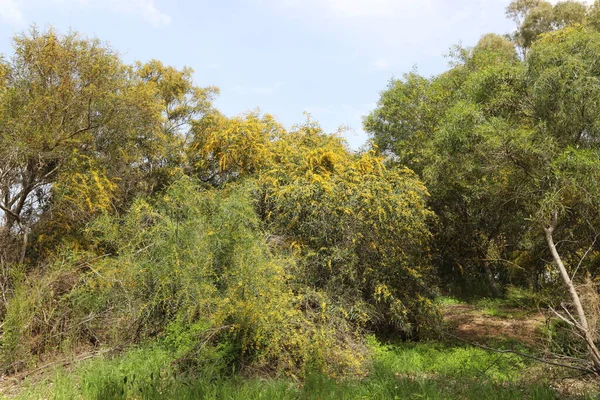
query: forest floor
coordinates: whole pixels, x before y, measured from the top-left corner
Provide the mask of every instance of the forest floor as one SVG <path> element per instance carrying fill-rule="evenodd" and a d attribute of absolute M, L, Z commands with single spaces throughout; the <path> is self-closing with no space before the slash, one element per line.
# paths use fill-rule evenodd
<path fill-rule="evenodd" d="M 452 299 L 444 299 L 443 314 L 445 329 L 450 336 L 473 346 L 496 348 L 500 350 L 511 350 L 543 358 L 555 351 L 549 328 L 553 321 L 542 310 L 531 307 L 517 307 L 509 301 L 500 299 L 484 299 L 470 303 L 462 302 Z M 563 369 L 537 363 L 527 369 L 529 381 L 544 381 L 555 390 L 559 398 L 600 398 L 600 382 L 595 378 L 583 378 L 579 373 L 571 374 Z"/>
<path fill-rule="evenodd" d="M 493 348 L 543 356 L 548 352 L 547 318 L 537 309 L 516 306 L 509 301 L 485 299 L 466 303 L 451 298 L 441 298 L 445 334 L 441 339 L 416 343 L 382 344 L 373 337 L 369 339 L 374 355 L 373 367 L 367 377 L 338 381 L 319 375 L 310 376 L 303 384 L 288 379 L 240 378 L 198 378 L 194 381 L 180 382 L 175 378 L 158 382 L 152 380 L 153 375 L 167 376 L 164 370 L 156 370 L 156 366 L 168 364 L 168 354 L 156 347 L 132 351 L 115 358 L 99 356 L 77 363 L 45 369 L 27 377 L 18 379 L 3 377 L 0 381 L 0 397 L 23 399 L 282 399 L 475 399 L 600 399 L 600 385 L 597 379 L 582 376 L 578 372 L 533 361 L 513 353 L 497 353 L 487 348 Z M 136 382 L 128 381 L 127 376 L 139 377 Z"/>
<path fill-rule="evenodd" d="M 546 322 L 546 317 L 538 311 L 526 310 L 508 306 L 502 306 L 492 309 L 479 307 L 474 304 L 450 304 L 444 306 L 443 315 L 448 330 L 461 339 L 476 342 L 495 342 L 499 340 L 508 341 L 516 341 L 528 346 L 537 346 L 540 342 L 540 337 L 542 328 Z"/>

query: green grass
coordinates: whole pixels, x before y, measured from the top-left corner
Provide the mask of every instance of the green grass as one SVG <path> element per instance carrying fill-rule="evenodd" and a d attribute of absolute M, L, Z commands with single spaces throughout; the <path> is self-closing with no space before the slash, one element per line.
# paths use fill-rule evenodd
<path fill-rule="evenodd" d="M 532 310 L 520 308 L 516 308 L 503 300 L 495 299 L 481 299 L 475 303 L 475 306 L 484 314 L 494 317 L 509 319 L 522 319 L 526 318 L 532 314 Z"/>
<path fill-rule="evenodd" d="M 266 379 L 217 376 L 206 370 L 197 374 L 192 378 L 176 374 L 170 354 L 158 347 L 133 350 L 117 358 L 101 358 L 85 363 L 70 371 L 58 370 L 42 382 L 25 385 L 18 399 L 96 399 L 100 400 L 123 399 L 302 399 L 478 399 L 559 399 L 558 394 L 546 384 L 522 379 L 528 376 L 529 363 L 513 355 L 501 355 L 474 348 L 431 343 L 382 345 L 371 337 L 370 344 L 374 354 L 374 361 L 369 375 L 362 379 L 335 380 L 318 374 L 309 375 L 302 383 L 289 379 Z"/>
<path fill-rule="evenodd" d="M 41 381 L 26 382 L 17 399 L 89 399 L 93 400 L 140 399 L 148 400 L 161 399 L 299 399 L 330 400 L 345 399 L 524 399 L 558 399 L 566 397 L 556 392 L 545 379 L 544 368 L 513 354 L 499 354 L 458 343 L 427 342 L 386 345 L 369 336 L 368 343 L 373 355 L 373 360 L 368 376 L 336 380 L 313 372 L 303 379 L 278 378 L 263 379 L 221 375 L 222 370 L 212 370 L 203 363 L 205 369 L 183 375 L 177 371 L 174 355 L 159 345 L 131 350 L 117 357 L 102 357 L 82 363 L 70 369 L 58 369 Z M 517 306 L 524 301 L 529 302 L 525 293 L 513 293 L 505 299 L 481 299 L 474 304 L 475 310 L 499 317 L 516 318 L 519 312 L 527 313 L 529 308 Z M 463 304 L 460 300 L 448 297 L 440 297 L 437 302 L 443 306 Z M 585 399 L 599 399 L 600 391 L 580 398 Z M 520 343 L 504 343 L 492 343 L 498 346 L 518 347 Z"/>
<path fill-rule="evenodd" d="M 471 299 L 467 302 L 453 297 L 442 297 L 438 298 L 438 302 L 441 306 L 445 306 L 459 304 L 469 304 L 484 314 L 494 317 L 510 319 L 522 319 L 528 317 L 540 304 L 544 304 L 547 301 L 543 294 L 539 294 L 527 289 L 507 286 L 505 295 L 501 298 L 496 298 L 480 297 L 475 299 Z"/>
<path fill-rule="evenodd" d="M 457 305 L 462 304 L 466 304 L 465 302 L 457 298 L 449 296 L 438 296 L 436 300 L 439 305 L 442 306 Z"/>

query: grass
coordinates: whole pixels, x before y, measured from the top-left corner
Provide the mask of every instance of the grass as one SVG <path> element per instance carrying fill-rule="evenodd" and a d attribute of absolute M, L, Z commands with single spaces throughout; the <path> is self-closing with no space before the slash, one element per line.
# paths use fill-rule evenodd
<path fill-rule="evenodd" d="M 494 317 L 510 319 L 521 319 L 531 315 L 532 311 L 536 309 L 538 305 L 544 302 L 543 296 L 530 290 L 509 286 L 503 298 L 492 298 L 484 297 L 472 298 L 467 302 L 459 298 L 448 296 L 440 296 L 437 300 L 441 307 L 456 305 L 470 305 L 484 314 Z"/>
<path fill-rule="evenodd" d="M 446 306 L 454 305 L 467 304 L 467 303 L 455 297 L 447 296 L 439 296 L 436 300 L 439 305 L 443 307 Z"/>
<path fill-rule="evenodd" d="M 527 317 L 532 314 L 533 310 L 524 308 L 516 307 L 511 302 L 504 299 L 494 299 L 484 298 L 486 299 L 481 299 L 474 303 L 475 307 L 479 309 L 483 313 L 490 316 L 507 319 L 522 319 Z"/>
<path fill-rule="evenodd" d="M 82 363 L 71 369 L 58 369 L 43 380 L 25 382 L 17 399 L 89 399 L 93 400 L 132 399 L 242 399 L 336 400 L 341 399 L 491 399 L 600 399 L 600 391 L 569 397 L 564 392 L 558 393 L 545 378 L 548 374 L 544 367 L 513 354 L 500 354 L 458 343 L 425 342 L 417 343 L 382 344 L 372 336 L 367 340 L 374 356 L 368 376 L 336 380 L 316 373 L 310 374 L 304 379 L 281 378 L 277 379 L 244 378 L 238 375 L 228 377 L 206 369 L 193 374 L 183 375 L 177 372 L 171 353 L 158 345 L 131 350 L 117 357 L 102 357 Z M 525 315 L 531 307 L 518 305 L 531 302 L 526 293 L 510 293 L 505 299 L 480 299 L 472 304 L 478 312 L 501 318 L 518 318 L 521 312 Z M 444 307 L 466 303 L 451 297 L 440 297 L 437 302 Z M 503 343 L 491 343 L 495 346 L 519 347 L 522 343 Z"/>
<path fill-rule="evenodd" d="M 374 358 L 370 374 L 362 379 L 335 380 L 318 374 L 311 374 L 302 383 L 289 379 L 274 379 L 242 378 L 238 376 L 226 378 L 204 371 L 192 378 L 179 375 L 175 372 L 170 355 L 164 350 L 158 347 L 133 350 L 116 358 L 101 358 L 81 364 L 72 370 L 59 369 L 43 381 L 25 384 L 18 398 L 25 399 L 139 399 L 327 399 L 550 399 L 562 398 L 547 384 L 522 379 L 531 365 L 514 355 L 499 355 L 476 348 L 446 345 L 434 342 L 413 344 L 383 345 L 371 337 L 370 345 L 373 350 Z"/>

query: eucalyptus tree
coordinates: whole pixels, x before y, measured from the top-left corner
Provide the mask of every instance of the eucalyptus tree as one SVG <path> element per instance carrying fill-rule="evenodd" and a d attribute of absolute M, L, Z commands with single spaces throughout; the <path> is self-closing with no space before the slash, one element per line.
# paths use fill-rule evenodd
<path fill-rule="evenodd" d="M 414 74 L 405 75 L 405 79 L 391 82 L 387 91 L 383 93 L 377 109 L 365 119 L 365 129 L 371 133 L 379 150 L 391 155 L 390 162 L 413 168 L 424 180 L 431 194 L 429 202 L 438 217 L 435 225 L 434 256 L 441 275 L 449 281 L 468 279 L 470 287 L 481 272 L 485 276 L 493 296 L 501 295 L 493 266 L 502 263 L 516 243 L 515 236 L 506 234 L 508 230 L 516 229 L 515 218 L 519 218 L 519 204 L 507 195 L 519 172 L 513 169 L 512 164 L 498 163 L 510 146 L 510 136 L 502 137 L 514 124 L 512 116 L 521 102 L 519 98 L 523 91 L 523 66 L 512 43 L 499 35 L 485 35 L 474 49 L 455 49 L 456 58 L 451 70 L 427 80 Z M 492 214 L 489 209 L 505 208 L 511 212 Z"/>
<path fill-rule="evenodd" d="M 503 276 L 502 270 L 528 271 L 555 270 L 555 283 L 562 282 L 571 301 L 559 316 L 570 323 L 584 340 L 594 369 L 600 371 L 600 354 L 595 343 L 598 339 L 587 319 L 591 309 L 580 299 L 575 282 L 587 274 L 598 276 L 599 252 L 596 227 L 600 222 L 599 193 L 597 189 L 600 167 L 600 33 L 591 26 L 554 23 L 544 34 L 532 37 L 525 59 L 517 57 L 512 44 L 499 36 L 487 35 L 472 49 L 461 50 L 459 59 L 448 72 L 426 81 L 426 88 L 453 87 L 452 91 L 426 92 L 427 95 L 406 96 L 409 81 L 394 82 L 383 95 L 378 107 L 366 120 L 365 127 L 384 150 L 393 154 L 390 160 L 415 167 L 425 181 L 431 194 L 430 204 L 438 217 L 439 224 L 435 230 L 434 247 L 440 270 L 456 275 L 472 269 L 485 271 L 492 292 L 496 292 L 494 278 Z M 421 132 L 419 140 L 410 142 L 414 118 L 421 123 L 428 119 L 419 117 L 429 110 L 440 110 L 439 104 L 444 104 L 443 111 Z M 555 6 L 566 15 L 580 15 L 580 5 L 568 3 Z M 490 262 L 507 267 L 499 271 L 490 268 Z M 524 2 L 520 5 L 540 7 L 540 2 Z M 414 162 L 413 154 L 420 154 L 420 164 Z"/>
<path fill-rule="evenodd" d="M 600 353 L 594 342 L 596 333 L 592 332 L 588 323 L 586 305 L 582 303 L 574 283 L 579 267 L 590 274 L 598 275 L 598 261 L 585 259 L 590 252 L 597 252 L 596 239 L 598 235 L 595 228 L 600 221 L 600 193 L 597 186 L 600 170 L 600 66 L 600 32 L 581 26 L 564 29 L 548 34 L 533 45 L 528 60 L 528 75 L 536 134 L 545 137 L 548 144 L 547 149 L 540 160 L 534 187 L 537 192 L 534 219 L 541 225 L 554 262 L 567 289 L 576 312 L 574 317 L 565 309 L 567 313 L 563 318 L 571 323 L 584 339 L 595 369 L 600 372 Z M 558 244 L 557 237 L 560 241 L 568 244 Z"/>
<path fill-rule="evenodd" d="M 587 21 L 588 6 L 581 2 L 569 0 L 559 2 L 554 5 L 547 1 L 543 0 L 513 0 L 507 8 L 506 15 L 516 23 L 517 29 L 513 36 L 514 41 L 519 45 L 523 52 L 527 51 L 538 37 L 542 34 L 576 24 L 582 24 Z"/>

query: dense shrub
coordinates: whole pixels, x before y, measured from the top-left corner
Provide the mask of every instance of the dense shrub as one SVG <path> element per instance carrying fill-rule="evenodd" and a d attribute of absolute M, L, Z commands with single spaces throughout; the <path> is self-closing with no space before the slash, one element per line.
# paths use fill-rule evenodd
<path fill-rule="evenodd" d="M 322 289 L 336 300 L 336 304 L 349 320 L 377 331 L 392 331 L 410 335 L 437 327 L 436 309 L 431 300 L 435 293 L 435 284 L 428 256 L 429 231 L 426 223 L 434 216 L 426 206 L 427 190 L 410 169 L 387 169 L 383 164 L 383 159 L 369 152 L 353 156 L 338 137 L 323 134 L 317 126 L 308 124 L 275 144 L 273 165 L 259 174 L 257 181 L 257 196 L 259 200 L 259 212 L 270 230 L 296 251 L 300 257 L 296 278 L 302 286 Z"/>
<path fill-rule="evenodd" d="M 273 254 L 267 245 L 252 203 L 242 187 L 221 191 L 205 190 L 186 177 L 177 182 L 160 198 L 153 201 L 137 200 L 123 218 L 105 216 L 95 221 L 86 232 L 98 255 L 93 258 L 88 255 L 64 256 L 39 277 L 25 280 L 9 304 L 2 346 L 4 368 L 27 360 L 49 348 L 64 345 L 67 335 L 71 344 L 120 345 L 139 342 L 149 338 L 161 337 L 178 354 L 183 368 L 195 367 L 200 363 L 219 363 L 219 368 L 230 371 L 251 366 L 267 372 L 275 371 L 296 374 L 310 368 L 334 374 L 344 371 L 359 371 L 364 351 L 354 332 L 327 310 L 328 297 L 321 296 L 318 311 L 307 311 L 302 300 L 289 286 L 289 271 L 295 260 Z"/>

